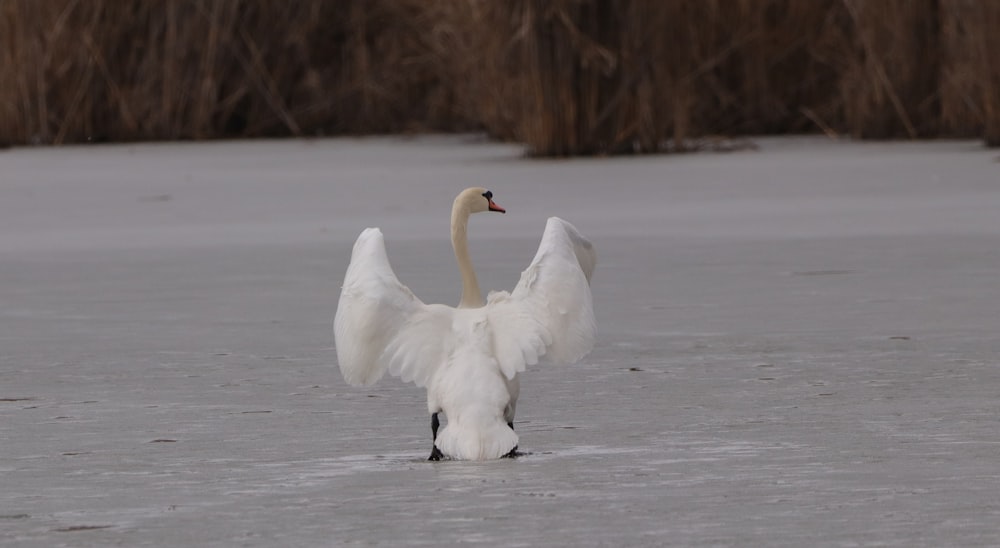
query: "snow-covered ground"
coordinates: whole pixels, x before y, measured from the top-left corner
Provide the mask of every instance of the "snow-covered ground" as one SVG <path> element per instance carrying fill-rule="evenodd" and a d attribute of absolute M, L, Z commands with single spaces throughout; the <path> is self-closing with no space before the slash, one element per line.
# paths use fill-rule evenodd
<path fill-rule="evenodd" d="M 996 545 L 1000 534 L 1000 169 L 996 154 L 972 142 L 857 144 L 810 138 L 757 140 L 761 150 L 724 154 L 546 161 L 521 159 L 517 148 L 458 137 L 142 145 L 0 150 L 0 544 L 14 546 L 307 546 L 342 545 L 633 546 L 637 545 L 950 546 Z M 547 215 L 564 216 L 594 241 L 600 257 L 593 288 L 601 337 L 593 353 L 576 366 L 536 367 L 523 376 L 517 425 L 524 458 L 482 463 L 426 462 L 431 433 L 422 390 L 388 377 L 371 389 L 351 389 L 340 378 L 332 345 L 332 321 L 353 238 L 366 226 L 382 226 L 397 275 L 427 302 L 456 303 L 460 293 L 447 233 L 452 196 L 472 185 L 489 187 L 508 214 L 473 217 L 470 240 L 483 288 L 511 288 L 532 256 Z"/>

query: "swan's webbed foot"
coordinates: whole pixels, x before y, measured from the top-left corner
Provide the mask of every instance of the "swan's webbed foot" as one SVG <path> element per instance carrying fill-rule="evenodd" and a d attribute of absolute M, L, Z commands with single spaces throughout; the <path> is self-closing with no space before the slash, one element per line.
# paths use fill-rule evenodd
<path fill-rule="evenodd" d="M 436 440 L 439 424 L 438 413 L 433 413 L 431 418 L 432 436 L 432 451 L 428 460 L 431 461 L 440 461 L 444 454 L 436 447 Z"/>
<path fill-rule="evenodd" d="M 500 458 L 515 458 L 523 454 L 518 451 L 518 447 L 516 444 L 515 447 L 509 452 Z M 512 420 L 506 423 L 513 431 L 514 427 Z"/>

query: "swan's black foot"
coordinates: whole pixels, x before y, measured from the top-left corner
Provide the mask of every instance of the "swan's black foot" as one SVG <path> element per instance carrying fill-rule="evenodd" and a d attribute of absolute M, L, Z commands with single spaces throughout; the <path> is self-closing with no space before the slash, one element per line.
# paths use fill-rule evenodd
<path fill-rule="evenodd" d="M 433 413 L 431 418 L 432 436 L 432 451 L 428 461 L 439 461 L 443 456 L 443 454 L 435 445 L 439 424 L 438 413 Z"/>
<path fill-rule="evenodd" d="M 500 458 L 515 458 L 523 454 L 518 451 L 518 446 L 514 445 L 516 446 L 509 452 Z M 512 421 L 507 422 L 508 427 L 514 430 L 514 426 Z"/>

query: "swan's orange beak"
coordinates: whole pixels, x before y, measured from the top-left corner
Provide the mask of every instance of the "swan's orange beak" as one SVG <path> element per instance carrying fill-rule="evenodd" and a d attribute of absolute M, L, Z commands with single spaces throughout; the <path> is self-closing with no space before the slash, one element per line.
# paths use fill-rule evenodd
<path fill-rule="evenodd" d="M 493 199 L 489 199 L 489 205 L 488 207 L 490 211 L 496 211 L 502 213 L 506 213 L 505 209 L 496 204 L 491 200 Z"/>

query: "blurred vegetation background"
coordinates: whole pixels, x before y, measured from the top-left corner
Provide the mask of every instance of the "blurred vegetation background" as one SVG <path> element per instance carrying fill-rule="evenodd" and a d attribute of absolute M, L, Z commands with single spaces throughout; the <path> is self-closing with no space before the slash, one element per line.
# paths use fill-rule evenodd
<path fill-rule="evenodd" d="M 815 132 L 871 139 L 947 137 L 980 138 L 993 147 L 1000 143 L 1000 0 L 55 0 L 0 0 L 0 145 L 421 132 L 485 131 L 494 138 L 524 143 L 534 155 L 622 154 L 683 150 L 713 139 L 745 135 Z"/>

